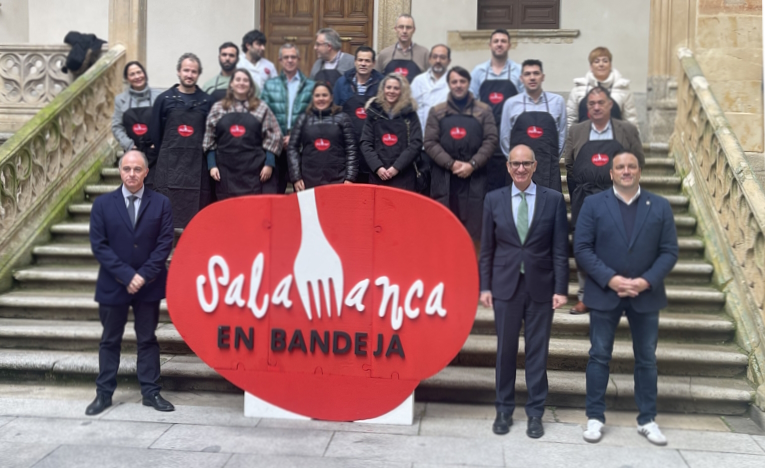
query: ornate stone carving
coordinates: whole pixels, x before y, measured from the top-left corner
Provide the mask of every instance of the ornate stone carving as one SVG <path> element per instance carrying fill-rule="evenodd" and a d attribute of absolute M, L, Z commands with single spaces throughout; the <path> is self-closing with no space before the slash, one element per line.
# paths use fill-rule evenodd
<path fill-rule="evenodd" d="M 10 46 L 0 46 L 0 113 L 3 107 L 29 107 L 42 108 L 53 100 L 71 81 L 71 76 L 60 71 L 64 64 L 69 50 L 69 46 L 41 46 L 14 45 Z"/>

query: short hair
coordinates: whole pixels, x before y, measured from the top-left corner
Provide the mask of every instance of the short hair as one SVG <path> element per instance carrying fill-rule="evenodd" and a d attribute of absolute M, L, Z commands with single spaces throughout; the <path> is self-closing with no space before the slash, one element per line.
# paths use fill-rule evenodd
<path fill-rule="evenodd" d="M 596 93 L 604 93 L 608 100 L 612 100 L 610 93 L 608 89 L 600 85 L 597 85 L 589 90 L 585 96 L 584 98 L 586 103 L 587 102 L 591 94 Z"/>
<path fill-rule="evenodd" d="M 528 66 L 538 66 L 541 72 L 543 73 L 543 65 L 541 61 L 536 59 L 527 59 L 522 62 L 521 71 L 521 73 L 523 73 L 523 69 Z"/>
<path fill-rule="evenodd" d="M 460 66 L 454 66 L 448 71 L 447 76 L 447 84 L 450 80 L 450 76 L 452 73 L 456 73 L 460 76 L 467 79 L 468 83 L 472 82 L 471 81 L 471 76 L 469 72 L 464 68 Z"/>
<path fill-rule="evenodd" d="M 188 51 L 187 53 L 182 54 L 178 60 L 177 65 L 177 71 L 180 72 L 183 61 L 188 59 L 193 61 L 197 63 L 199 69 L 198 71 L 201 76 L 202 72 L 202 66 L 201 61 L 197 55 Z"/>
<path fill-rule="evenodd" d="M 398 21 L 400 18 L 411 19 L 413 24 L 413 27 L 416 27 L 415 22 L 415 21 L 412 15 L 407 13 L 401 13 L 396 19 L 396 25 Z"/>
<path fill-rule="evenodd" d="M 610 63 L 612 60 L 612 55 L 608 48 L 604 47 L 597 47 L 591 51 L 588 58 L 591 65 L 598 57 L 602 57 L 604 56 L 608 58 Z"/>
<path fill-rule="evenodd" d="M 281 59 L 283 54 L 283 51 L 289 49 L 295 49 L 297 57 L 300 58 L 300 53 L 298 48 L 292 43 L 288 42 L 280 46 L 278 53 L 278 58 Z"/>
<path fill-rule="evenodd" d="M 633 155 L 637 160 L 641 171 L 644 166 L 645 162 L 644 157 L 642 157 L 628 150 L 623 149 L 619 151 L 612 157 L 612 161 L 617 157 L 624 154 L 628 154 Z"/>
<path fill-rule="evenodd" d="M 237 58 L 239 55 L 240 50 L 238 46 L 232 42 L 229 41 L 222 44 L 219 48 L 219 54 L 223 49 L 230 48 L 234 48 L 236 51 Z"/>
<path fill-rule="evenodd" d="M 129 154 L 134 152 L 140 154 L 143 160 L 144 165 L 145 169 L 148 169 L 149 165 L 148 160 L 145 154 L 141 151 L 135 149 L 131 149 L 121 155 L 118 161 L 118 167 L 121 168 L 122 166 L 123 159 Z"/>
<path fill-rule="evenodd" d="M 450 61 L 451 59 L 451 48 L 448 46 L 444 44 L 436 44 L 430 49 L 429 58 L 433 53 L 434 49 L 438 47 L 442 47 L 446 49 L 447 51 L 447 57 Z"/>
<path fill-rule="evenodd" d="M 372 55 L 372 62 L 376 61 L 376 53 L 373 48 L 372 48 L 368 46 L 360 46 L 355 52 L 354 56 L 357 60 L 359 52 L 360 53 L 371 53 Z"/>
<path fill-rule="evenodd" d="M 248 49 L 248 46 L 254 42 L 258 42 L 264 45 L 267 43 L 267 39 L 264 33 L 257 29 L 245 33 L 242 39 L 242 51 L 246 53 Z"/>
<path fill-rule="evenodd" d="M 123 77 L 126 81 L 127 79 L 128 73 L 128 69 L 133 65 L 137 66 L 141 69 L 144 74 L 147 81 L 148 83 L 148 75 L 143 65 L 138 61 L 129 61 L 125 66 L 123 70 Z"/>
<path fill-rule="evenodd" d="M 509 43 L 510 39 L 510 34 L 508 30 L 503 28 L 497 28 L 491 33 L 490 38 L 490 42 L 491 40 L 495 34 L 502 34 L 507 36 L 508 40 Z"/>
<path fill-rule="evenodd" d="M 317 31 L 316 36 L 317 37 L 320 35 L 324 35 L 326 41 L 330 46 L 334 50 L 340 50 L 342 46 L 341 40 L 339 34 L 334 29 L 330 28 L 322 28 Z"/>
<path fill-rule="evenodd" d="M 536 161 L 536 158 L 535 153 L 532 148 L 527 145 L 523 144 L 518 144 L 508 153 L 507 162 L 507 164 L 510 164 L 510 153 L 517 148 L 521 147 L 522 146 L 529 150 L 531 154 L 532 158 L 532 161 Z"/>

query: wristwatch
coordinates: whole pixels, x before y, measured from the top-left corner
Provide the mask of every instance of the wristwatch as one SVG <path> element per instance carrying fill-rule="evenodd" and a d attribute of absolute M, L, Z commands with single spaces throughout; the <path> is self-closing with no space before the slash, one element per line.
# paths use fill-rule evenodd
<path fill-rule="evenodd" d="M 476 168 L 477 165 L 475 160 L 471 158 L 470 163 L 473 169 L 477 169 Z"/>

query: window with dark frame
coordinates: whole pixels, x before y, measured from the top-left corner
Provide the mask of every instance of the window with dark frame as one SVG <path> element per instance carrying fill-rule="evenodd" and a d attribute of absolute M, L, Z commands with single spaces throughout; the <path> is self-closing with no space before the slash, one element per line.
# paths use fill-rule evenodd
<path fill-rule="evenodd" d="M 560 0 L 478 0 L 478 13 L 477 30 L 491 30 L 499 28 L 512 29 L 559 29 L 560 5 Z"/>

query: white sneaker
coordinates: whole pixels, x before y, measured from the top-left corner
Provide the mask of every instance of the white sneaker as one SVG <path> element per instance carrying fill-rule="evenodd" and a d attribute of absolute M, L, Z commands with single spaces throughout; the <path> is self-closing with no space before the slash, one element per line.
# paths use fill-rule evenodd
<path fill-rule="evenodd" d="M 601 430 L 604 425 L 602 422 L 596 419 L 589 419 L 587 425 L 587 429 L 583 432 L 583 436 L 584 440 L 590 443 L 596 443 L 600 441 L 602 437 L 602 433 Z"/>
<path fill-rule="evenodd" d="M 658 425 L 653 421 L 644 425 L 638 425 L 637 427 L 638 433 L 644 436 L 652 443 L 656 445 L 663 446 L 667 444 L 667 440 L 660 430 Z"/>

